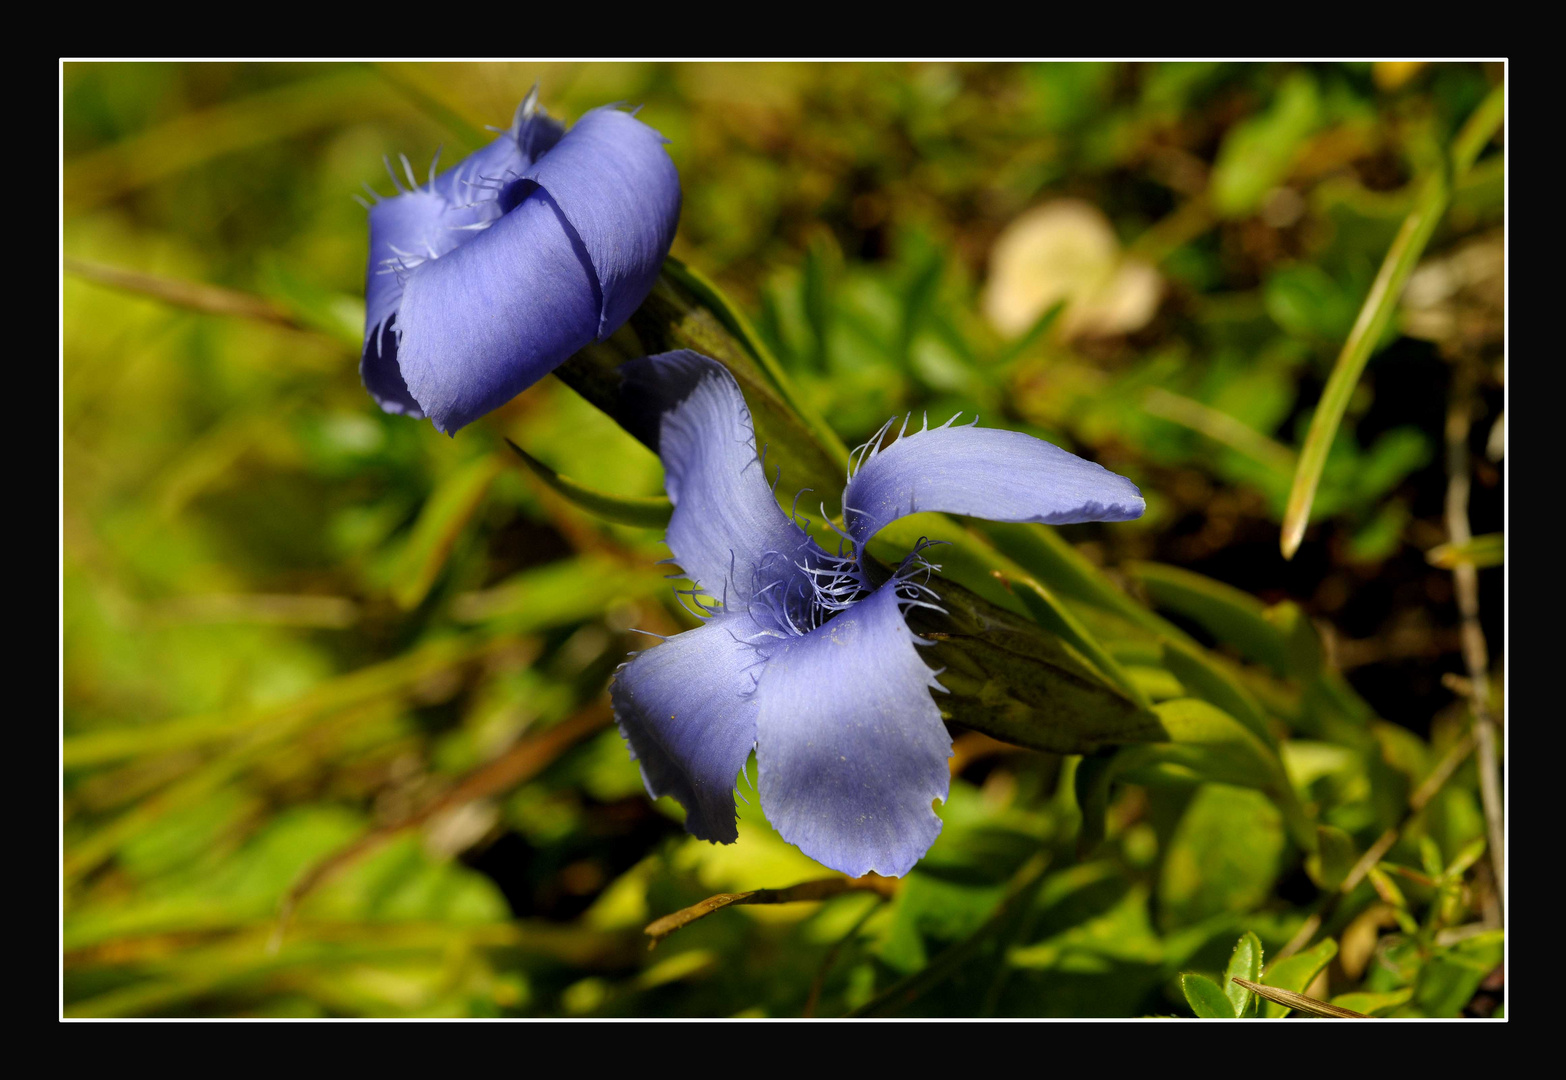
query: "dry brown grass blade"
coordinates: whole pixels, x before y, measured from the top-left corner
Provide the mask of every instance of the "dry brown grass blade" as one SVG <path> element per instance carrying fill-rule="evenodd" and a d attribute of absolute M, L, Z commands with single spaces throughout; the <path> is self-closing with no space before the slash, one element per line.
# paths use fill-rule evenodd
<path fill-rule="evenodd" d="M 1305 1014 L 1323 1018 L 1370 1018 L 1365 1014 L 1343 1008 L 1310 996 L 1268 986 L 1233 976 L 1232 981 L 1259 996 Z"/>
<path fill-rule="evenodd" d="M 238 317 L 267 322 L 302 332 L 314 332 L 295 319 L 284 309 L 265 298 L 203 283 L 172 278 L 66 257 L 62 266 L 68 273 L 119 290 L 156 299 L 170 305 L 209 314 Z"/>
<path fill-rule="evenodd" d="M 884 878 L 873 874 L 858 878 L 837 877 L 817 879 L 780 889 L 761 889 L 735 893 L 721 893 L 650 923 L 643 931 L 651 938 L 649 949 L 668 936 L 683 927 L 725 907 L 742 904 L 771 904 L 822 900 L 851 891 L 871 891 L 888 898 L 895 893 L 898 883 L 896 879 Z"/>
<path fill-rule="evenodd" d="M 314 864 L 298 879 L 282 901 L 269 948 L 276 951 L 297 907 L 315 888 L 400 833 L 423 824 L 436 815 L 476 800 L 502 793 L 535 776 L 573 746 L 606 727 L 613 717 L 606 694 L 567 720 L 539 734 L 523 738 L 496 759 L 476 769 L 434 799 L 403 818 L 375 828 Z"/>

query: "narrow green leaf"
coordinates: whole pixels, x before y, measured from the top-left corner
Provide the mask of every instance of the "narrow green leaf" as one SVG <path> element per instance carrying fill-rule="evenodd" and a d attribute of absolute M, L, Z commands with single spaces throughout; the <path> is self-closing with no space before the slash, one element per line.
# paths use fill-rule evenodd
<path fill-rule="evenodd" d="M 1288 635 L 1267 619 L 1265 606 L 1253 597 L 1233 587 L 1185 569 L 1152 562 L 1136 562 L 1128 567 L 1144 585 L 1155 603 L 1193 620 L 1221 641 L 1233 646 L 1248 658 L 1267 665 L 1280 675 L 1287 675 L 1292 667 Z"/>
<path fill-rule="evenodd" d="M 1387 992 L 1355 992 L 1339 995 L 1333 998 L 1331 1003 L 1337 1007 L 1355 1011 L 1370 1016 L 1383 1015 L 1391 1010 L 1408 1002 L 1413 996 L 1413 987 L 1406 987 L 1399 990 Z"/>
<path fill-rule="evenodd" d="M 1406 912 L 1408 908 L 1408 904 L 1401 890 L 1386 871 L 1378 864 L 1370 868 L 1366 875 L 1382 900 L 1401 911 Z"/>
<path fill-rule="evenodd" d="M 399 607 L 409 611 L 422 603 L 451 554 L 457 539 L 476 514 L 503 463 L 497 456 L 487 455 L 454 470 L 441 480 L 427 500 L 398 561 L 392 594 Z"/>
<path fill-rule="evenodd" d="M 656 567 L 634 567 L 601 555 L 581 555 L 535 566 L 511 576 L 484 590 L 459 594 L 450 602 L 450 616 L 463 623 L 489 623 L 490 632 L 532 633 L 595 618 L 616 602 L 643 596 L 665 594 L 668 584 Z"/>
<path fill-rule="evenodd" d="M 1026 332 L 1006 345 L 995 358 L 993 366 L 1003 371 L 1022 357 L 1039 341 L 1046 335 L 1068 305 L 1068 299 L 1060 299 L 1050 306 L 1039 316 Z"/>
<path fill-rule="evenodd" d="M 1457 881 L 1474 865 L 1483 854 L 1487 846 L 1487 841 L 1485 837 L 1479 837 L 1463 847 L 1445 870 L 1443 877 L 1445 881 Z"/>
<path fill-rule="evenodd" d="M 1055 529 L 1044 525 L 979 522 L 975 526 L 998 550 L 1057 593 L 1114 614 L 1156 634 L 1190 642 L 1190 638 L 1172 625 L 1138 603 L 1108 580 L 1103 573 L 1061 537 Z"/>
<path fill-rule="evenodd" d="M 1325 657 L 1319 635 L 1313 622 L 1300 606 L 1290 600 L 1266 608 L 1263 617 L 1283 635 L 1286 661 L 1286 674 L 1305 683 L 1312 682 L 1321 676 Z"/>
<path fill-rule="evenodd" d="M 1505 546 L 1503 533 L 1492 533 L 1475 537 L 1464 543 L 1449 543 L 1436 546 L 1427 553 L 1427 560 L 1431 565 L 1444 569 L 1453 569 L 1460 565 L 1469 565 L 1479 568 L 1501 565 L 1504 561 Z"/>
<path fill-rule="evenodd" d="M 1143 409 L 1149 413 L 1191 429 L 1218 443 L 1245 455 L 1282 478 L 1292 475 L 1296 462 L 1294 452 L 1251 426 L 1220 410 L 1155 386 L 1148 390 L 1143 400 Z"/>
<path fill-rule="evenodd" d="M 1238 983 L 1236 979 L 1255 981 L 1260 979 L 1263 960 L 1263 949 L 1260 941 L 1254 932 L 1247 931 L 1237 942 L 1225 972 L 1223 988 L 1236 1016 L 1242 1018 L 1255 1012 L 1255 995 Z"/>
<path fill-rule="evenodd" d="M 1039 625 L 1063 638 L 1074 646 L 1140 706 L 1149 707 L 1152 703 L 1121 666 L 1098 642 L 1073 614 L 1042 585 L 1029 577 L 1011 583 L 1014 591 Z"/>
<path fill-rule="evenodd" d="M 945 268 L 945 263 L 938 249 L 932 249 L 922 261 L 902 296 L 903 310 L 898 334 L 897 357 L 905 371 L 913 371 L 913 344 L 925 320 Z"/>
<path fill-rule="evenodd" d="M 79 214 L 226 154 L 251 150 L 316 131 L 341 129 L 346 116 L 362 123 L 382 117 L 407 115 L 405 103 L 386 93 L 384 86 L 363 68 L 325 69 L 327 74 L 311 75 L 199 109 L 178 111 L 171 119 L 149 126 L 101 149 L 69 158 L 64 170 L 64 200 L 67 213 Z"/>
<path fill-rule="evenodd" d="M 1265 985 L 1290 992 L 1302 994 L 1338 952 L 1337 943 L 1331 939 L 1325 939 L 1310 949 L 1302 951 L 1274 963 L 1260 980 Z M 1274 1000 L 1267 1000 L 1262 1009 L 1262 1016 L 1269 1018 L 1279 1018 L 1287 1015 L 1291 1006 Z"/>
<path fill-rule="evenodd" d="M 1162 657 L 1165 667 L 1194 695 L 1205 699 L 1239 721 L 1271 747 L 1277 747 L 1277 739 L 1271 730 L 1261 706 L 1254 697 L 1224 665 L 1221 661 L 1199 648 L 1181 641 L 1167 640 L 1162 643 Z"/>
<path fill-rule="evenodd" d="M 774 389 L 804 423 L 830 457 L 841 466 L 847 466 L 848 450 L 836 433 L 803 397 L 742 312 L 717 285 L 693 268 L 671 256 L 665 260 L 664 273 L 682 286 L 708 307 L 723 327 L 741 343 L 771 382 Z"/>
<path fill-rule="evenodd" d="M 459 148 L 470 152 L 488 143 L 493 136 L 414 82 L 409 76 L 415 69 L 410 65 L 405 68 L 395 68 L 386 62 L 371 62 L 366 65 L 388 84 L 392 86 L 429 117 L 447 129 L 460 140 Z M 460 158 L 462 154 L 458 153 L 448 160 Z"/>
<path fill-rule="evenodd" d="M 673 510 L 673 504 L 665 496 L 622 496 L 598 491 L 560 474 L 528 454 L 510 439 L 506 439 L 507 444 L 534 475 L 573 505 L 601 519 L 622 524 L 647 528 L 666 528 Z"/>
<path fill-rule="evenodd" d="M 1424 183 L 1414 205 L 1390 247 L 1342 349 L 1315 412 L 1303 444 L 1283 520 L 1280 543 L 1284 558 L 1292 558 L 1302 541 L 1328 453 L 1365 366 L 1391 320 L 1404 287 L 1447 207 L 1453 180 L 1462 177 L 1501 124 L 1504 116 L 1504 87 L 1497 87 L 1473 112 L 1452 145 L 1450 159 Z"/>
<path fill-rule="evenodd" d="M 832 258 L 827 247 L 818 240 L 807 247 L 803 263 L 801 287 L 804 312 L 811 331 L 813 346 L 811 361 L 816 371 L 824 373 L 829 369 L 828 348 L 832 330 L 833 312 L 830 300 L 830 264 Z"/>
<path fill-rule="evenodd" d="M 1183 974 L 1181 978 L 1181 987 L 1188 1003 L 1198 1018 L 1213 1019 L 1235 1019 L 1236 1015 L 1230 1000 L 1216 982 L 1201 974 Z"/>

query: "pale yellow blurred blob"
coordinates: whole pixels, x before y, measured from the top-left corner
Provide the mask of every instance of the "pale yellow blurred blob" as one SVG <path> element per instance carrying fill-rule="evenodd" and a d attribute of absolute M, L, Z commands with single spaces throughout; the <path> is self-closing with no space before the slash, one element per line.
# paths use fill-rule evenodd
<path fill-rule="evenodd" d="M 1372 69 L 1373 81 L 1378 88 L 1384 91 L 1393 91 L 1408 83 L 1427 63 L 1423 61 L 1382 61 L 1373 63 Z"/>
<path fill-rule="evenodd" d="M 1059 324 L 1063 336 L 1111 336 L 1131 332 L 1145 325 L 1156 311 L 1162 295 L 1162 278 L 1151 265 L 1125 256 L 1107 218 L 1095 206 L 1077 199 L 1055 200 L 1025 212 L 1006 227 L 991 249 L 989 278 L 983 298 L 984 313 L 998 330 L 1011 337 L 1024 333 L 1052 305 L 1063 298 L 1069 302 Z"/>

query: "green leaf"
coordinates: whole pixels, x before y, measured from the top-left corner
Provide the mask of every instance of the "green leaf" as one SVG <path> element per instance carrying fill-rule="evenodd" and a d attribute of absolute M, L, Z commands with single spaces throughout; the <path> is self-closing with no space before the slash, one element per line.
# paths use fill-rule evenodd
<path fill-rule="evenodd" d="M 1157 882 L 1162 919 L 1171 927 L 1190 927 L 1214 917 L 1241 915 L 1265 904 L 1284 866 L 1287 843 L 1282 816 L 1263 793 L 1240 786 L 1211 783 L 1201 785 L 1188 802 L 1165 848 Z"/>
<path fill-rule="evenodd" d="M 1302 541 L 1329 452 L 1361 374 L 1394 315 L 1400 295 L 1446 209 L 1453 180 L 1461 178 L 1504 120 L 1504 87 L 1496 87 L 1474 111 L 1454 141 L 1448 160 L 1427 180 L 1386 255 L 1342 349 L 1313 416 L 1300 455 L 1283 520 L 1280 543 L 1284 558 L 1292 558 Z"/>
<path fill-rule="evenodd" d="M 1233 646 L 1249 658 L 1265 664 L 1281 675 L 1286 675 L 1292 666 L 1288 635 L 1267 618 L 1265 605 L 1238 589 L 1185 569 L 1152 562 L 1135 562 L 1128 567 L 1144 585 L 1154 602 L 1196 622 L 1218 639 Z"/>
<path fill-rule="evenodd" d="M 1181 745 L 1166 751 L 1172 758 L 1202 774 L 1203 778 L 1257 788 L 1269 796 L 1281 811 L 1291 839 L 1307 852 L 1315 851 L 1316 835 L 1275 750 L 1245 726 L 1222 711 L 1199 699 L 1185 698 L 1159 703 L 1153 710 L 1173 741 Z"/>
<path fill-rule="evenodd" d="M 1425 1015 L 1437 1017 L 1456 1017 L 1477 991 L 1483 979 L 1501 963 L 1504 955 L 1504 930 L 1494 930 L 1479 933 L 1437 953 L 1422 967 L 1416 984 L 1414 1001 Z"/>
<path fill-rule="evenodd" d="M 1247 689 L 1227 670 L 1222 662 L 1199 648 L 1181 641 L 1169 640 L 1163 643 L 1162 656 L 1164 664 L 1187 690 L 1216 706 L 1241 723 L 1270 746 L 1276 748 L 1277 741 L 1259 704 Z"/>
<path fill-rule="evenodd" d="M 1491 533 L 1471 538 L 1466 543 L 1448 543 L 1432 548 L 1427 554 L 1427 560 L 1431 565 L 1445 569 L 1453 569 L 1460 565 L 1469 565 L 1479 568 L 1501 565 L 1504 561 L 1505 546 L 1503 533 Z"/>
<path fill-rule="evenodd" d="M 623 496 L 601 492 L 559 474 L 524 451 L 508 438 L 506 443 L 535 476 L 573 505 L 601 519 L 622 524 L 650 528 L 666 528 L 673 510 L 673 504 L 665 496 Z"/>
<path fill-rule="evenodd" d="M 1347 833 L 1333 826 L 1317 824 L 1318 852 L 1306 859 L 1306 868 L 1313 881 L 1324 891 L 1336 890 L 1342 883 L 1357 860 L 1358 854 L 1353 838 Z"/>
<path fill-rule="evenodd" d="M 1260 981 L 1269 986 L 1301 994 L 1305 991 L 1338 952 L 1337 942 L 1326 938 L 1313 947 L 1275 962 Z M 1262 1007 L 1262 1016 L 1269 1018 L 1285 1017 L 1290 1010 L 1287 1006 L 1268 1000 Z M 1336 1000 L 1332 1003 L 1361 1012 L 1369 1011 Z"/>
<path fill-rule="evenodd" d="M 1405 914 L 1408 909 L 1408 903 L 1401 890 L 1386 871 L 1378 865 L 1370 868 L 1367 873 L 1367 877 L 1382 900 Z"/>
<path fill-rule="evenodd" d="M 1263 949 L 1260 941 L 1254 932 L 1247 931 L 1237 942 L 1225 971 L 1223 988 L 1236 1016 L 1242 1018 L 1255 1012 L 1255 994 L 1234 982 L 1236 977 L 1253 981 L 1260 980 L 1263 960 Z"/>
<path fill-rule="evenodd" d="M 1235 1019 L 1236 1015 L 1230 1000 L 1216 982 L 1201 974 L 1183 974 L 1181 978 L 1181 986 L 1188 1003 L 1198 1018 L 1215 1019 Z"/>
<path fill-rule="evenodd" d="M 1320 676 L 1324 661 L 1324 653 L 1317 630 L 1308 615 L 1293 601 L 1285 601 L 1265 609 L 1264 617 L 1283 634 L 1286 653 L 1288 675 L 1306 683 L 1312 682 Z"/>
<path fill-rule="evenodd" d="M 1433 880 L 1440 879 L 1443 875 L 1444 870 L 1442 853 L 1440 846 L 1427 834 L 1420 837 L 1418 844 L 1422 867 L 1427 877 Z"/>
<path fill-rule="evenodd" d="M 1413 987 L 1408 987 L 1403 989 L 1389 992 L 1354 992 L 1336 996 L 1330 1001 L 1333 1005 L 1362 1013 L 1368 1016 L 1384 1015 L 1393 1009 L 1408 1002 L 1413 997 Z"/>
<path fill-rule="evenodd" d="M 1191 429 L 1221 445 L 1226 446 L 1246 456 L 1280 479 L 1291 475 L 1295 464 L 1295 455 L 1292 451 L 1237 418 L 1203 403 L 1157 387 L 1148 389 L 1143 399 L 1143 408 L 1149 413 Z"/>
<path fill-rule="evenodd" d="M 1304 143 L 1321 122 L 1321 107 L 1315 81 L 1308 73 L 1298 72 L 1282 85 L 1269 109 L 1236 125 L 1227 134 L 1219 150 L 1208 189 L 1213 206 L 1224 217 L 1241 217 L 1254 211 L 1270 191 L 1286 178 Z"/>
<path fill-rule="evenodd" d="M 1316 848 L 1315 832 L 1273 748 L 1248 728 L 1208 702 L 1192 697 L 1159 702 L 1151 711 L 1161 725 L 1166 741 L 1125 747 L 1108 759 L 1086 759 L 1078 773 L 1078 799 L 1084 815 L 1078 852 L 1090 851 L 1102 837 L 1102 811 L 1107 804 L 1109 784 L 1120 777 L 1140 783 L 1184 785 L 1207 782 L 1259 789 L 1278 807 L 1291 839 L 1308 853 Z"/>
<path fill-rule="evenodd" d="M 1442 875 L 1443 880 L 1447 882 L 1456 882 L 1483 856 L 1487 846 L 1487 839 L 1482 836 L 1471 841 L 1462 848 L 1447 867 Z"/>

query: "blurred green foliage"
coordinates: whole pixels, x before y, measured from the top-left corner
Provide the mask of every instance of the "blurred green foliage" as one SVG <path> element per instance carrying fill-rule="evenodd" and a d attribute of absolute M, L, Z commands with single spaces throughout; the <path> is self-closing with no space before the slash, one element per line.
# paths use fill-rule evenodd
<path fill-rule="evenodd" d="M 1450 568 L 1498 563 L 1499 536 L 1447 548 L 1445 427 L 1451 386 L 1473 386 L 1474 533 L 1500 530 L 1500 455 L 1486 453 L 1502 390 L 1499 280 L 1505 156 L 1492 144 L 1461 182 L 1333 442 L 1304 550 L 1288 565 L 1277 556 L 1278 526 L 1315 400 L 1418 187 L 1502 72 L 1482 65 L 1093 64 L 1011 65 L 68 64 L 65 68 L 63 1009 L 69 1016 L 1284 1015 L 1232 981 L 1236 976 L 1374 1015 L 1488 1015 L 1501 1001 L 1499 908 L 1465 698 Z M 751 794 L 731 848 L 685 837 L 676 806 L 650 802 L 606 711 L 604 685 L 642 629 L 668 634 L 692 625 L 664 581 L 659 530 L 594 520 L 516 461 L 503 439 L 588 488 L 638 498 L 662 493 L 657 458 L 562 383 L 548 379 L 454 440 L 375 409 L 356 379 L 366 227 L 349 195 L 379 175 L 382 154 L 467 153 L 535 81 L 557 117 L 624 99 L 669 138 L 686 197 L 676 256 L 729 291 L 808 408 L 852 446 L 896 413 L 968 414 L 1057 441 L 1135 479 L 1149 500 L 1140 522 L 1064 529 L 909 521 L 906 531 L 952 539 L 947 574 L 1072 644 L 1107 677 L 1201 737 L 1079 757 L 1024 751 L 959 727 L 943 835 L 925 860 L 896 886 L 713 912 L 648 952 L 643 925 L 717 893 L 788 886 L 825 873 L 770 830 Z M 1104 291 L 1062 293 L 1021 333 L 996 328 L 990 251 L 1025 210 L 1066 197 L 1094 208 L 1110 230 Z M 1481 575 L 1481 620 L 1497 670 L 1504 657 L 1499 573 Z"/>

